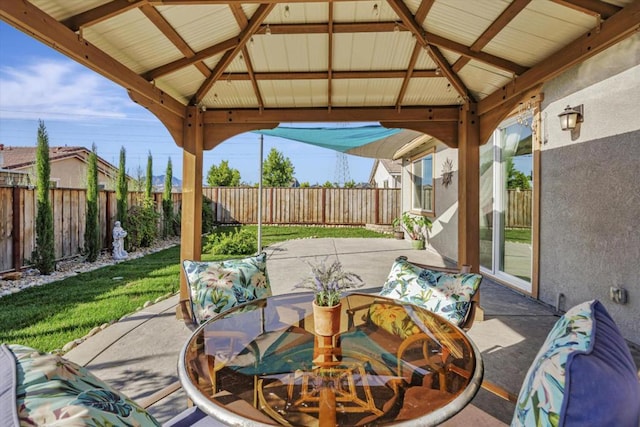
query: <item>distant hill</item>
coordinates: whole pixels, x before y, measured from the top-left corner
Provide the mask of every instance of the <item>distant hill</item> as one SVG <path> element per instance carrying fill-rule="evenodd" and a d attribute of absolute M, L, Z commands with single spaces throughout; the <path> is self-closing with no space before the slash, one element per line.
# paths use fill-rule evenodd
<path fill-rule="evenodd" d="M 153 176 L 152 179 L 152 185 L 155 187 L 163 187 L 164 185 L 165 179 L 165 175 L 161 175 L 159 176 Z M 172 187 L 179 187 L 179 189 L 182 185 L 182 181 L 174 176 L 172 178 Z"/>

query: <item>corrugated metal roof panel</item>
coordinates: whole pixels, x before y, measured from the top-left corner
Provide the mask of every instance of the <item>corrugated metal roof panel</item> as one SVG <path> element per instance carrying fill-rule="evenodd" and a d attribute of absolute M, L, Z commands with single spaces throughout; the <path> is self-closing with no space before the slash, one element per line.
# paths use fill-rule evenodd
<path fill-rule="evenodd" d="M 156 80 L 156 86 L 180 100 L 186 104 L 190 100 L 191 95 L 195 94 L 199 87 L 201 86 L 205 79 L 202 73 L 194 66 L 189 66 L 173 73 L 161 77 Z M 178 94 L 178 96 L 173 94 Z"/>
<path fill-rule="evenodd" d="M 264 23 L 273 25 L 278 24 L 322 23 L 326 23 L 328 19 L 328 3 L 312 2 L 314 3 L 287 3 L 277 4 L 264 22 Z M 287 18 L 286 13 L 287 6 L 289 10 Z"/>
<path fill-rule="evenodd" d="M 398 17 L 386 1 L 347 1 L 343 2 L 334 2 L 334 22 L 378 22 L 399 21 Z M 377 8 L 373 9 L 376 4 Z"/>
<path fill-rule="evenodd" d="M 404 79 L 372 79 L 368 80 L 356 79 L 341 79 L 332 81 L 332 92 L 333 96 L 332 101 L 332 105 L 337 107 L 346 106 L 359 106 L 363 107 L 372 106 L 390 106 L 394 105 Z"/>
<path fill-rule="evenodd" d="M 200 51 L 215 44 L 234 37 L 238 34 L 239 28 L 230 9 L 227 5 L 194 5 L 189 7 L 177 6 L 160 6 L 156 8 L 162 15 L 195 52 Z"/>
<path fill-rule="evenodd" d="M 338 71 L 392 70 L 407 69 L 413 48 L 410 42 L 412 36 L 407 32 L 398 32 L 396 33 L 372 33 L 338 34 L 334 35 L 334 53 L 333 70 Z"/>
<path fill-rule="evenodd" d="M 279 80 L 277 81 L 259 81 L 258 84 L 266 108 L 293 108 L 320 107 L 326 105 L 327 101 L 327 80 Z"/>
<path fill-rule="evenodd" d="M 327 42 L 328 36 L 324 34 L 305 34 L 284 36 L 286 35 L 266 35 L 254 36 L 254 44 L 250 51 L 253 67 L 256 72 L 277 72 L 310 71 L 326 70 L 328 57 L 327 48 Z"/>
<path fill-rule="evenodd" d="M 76 2 L 66 1 L 62 2 L 54 0 L 30 0 L 31 3 L 57 20 L 63 20 L 99 6 L 110 1 L 100 0 L 84 0 L 80 2 Z"/>
<path fill-rule="evenodd" d="M 498 89 L 512 80 L 512 76 L 508 72 L 485 64 L 477 61 L 471 60 L 458 74 L 468 88 L 478 100 L 482 99 L 491 93 Z"/>
<path fill-rule="evenodd" d="M 441 78 L 412 78 L 410 81 L 402 103 L 403 106 L 424 105 L 449 105 L 458 103 L 458 94 L 452 87 L 448 86 L 447 78 Z"/>
<path fill-rule="evenodd" d="M 96 24 L 84 30 L 83 35 L 90 42 L 121 62 L 130 69 L 139 74 L 155 68 L 182 57 L 180 51 L 161 33 L 159 29 L 138 10 L 134 9 L 107 20 Z"/>
<path fill-rule="evenodd" d="M 206 105 L 210 105 L 214 108 L 248 108 L 257 106 L 257 100 L 250 81 L 235 81 L 231 82 L 221 81 L 217 81 L 213 86 L 211 90 L 203 100 Z"/>

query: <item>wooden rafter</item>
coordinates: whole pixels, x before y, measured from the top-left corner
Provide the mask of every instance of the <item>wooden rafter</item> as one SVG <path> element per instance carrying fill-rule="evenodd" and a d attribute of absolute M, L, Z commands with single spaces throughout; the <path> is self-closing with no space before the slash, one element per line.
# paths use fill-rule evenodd
<path fill-rule="evenodd" d="M 529 4 L 531 0 L 515 0 L 510 4 L 508 5 L 496 20 L 491 23 L 488 27 L 469 48 L 473 52 L 479 52 L 506 26 Z M 458 72 L 472 59 L 468 56 L 462 56 L 453 64 L 452 68 L 454 72 Z"/>
<path fill-rule="evenodd" d="M 252 84 L 253 88 L 257 101 L 259 109 L 262 110 L 264 107 L 264 102 L 256 79 L 253 71 L 253 67 L 251 62 L 247 48 L 246 49 L 246 45 L 243 49 L 243 56 L 248 73 L 250 79 Z"/>
<path fill-rule="evenodd" d="M 425 36 L 425 32 L 421 25 L 417 22 L 404 2 L 400 0 L 386 0 L 394 11 L 400 18 L 404 24 L 414 35 L 418 43 L 425 47 L 429 47 L 429 54 L 436 64 L 440 68 L 443 75 L 449 80 L 461 97 L 468 99 L 470 95 L 468 90 L 458 75 L 453 72 L 449 64 L 436 46 L 429 46 L 429 41 Z"/>
<path fill-rule="evenodd" d="M 327 106 L 330 111 L 332 107 L 332 100 L 333 60 L 333 34 L 334 36 L 333 27 L 334 26 L 333 19 L 333 13 L 334 11 L 332 2 L 329 2 L 328 7 L 328 47 L 327 88 Z"/>
<path fill-rule="evenodd" d="M 147 0 L 115 0 L 110 2 L 86 11 L 77 15 L 70 17 L 62 21 L 62 24 L 69 28 L 73 31 L 77 31 L 81 28 L 99 23 L 107 20 L 118 15 L 147 4 Z"/>
<path fill-rule="evenodd" d="M 604 19 L 608 19 L 622 9 L 616 5 L 597 0 L 551 0 L 563 6 L 571 8 L 590 15 L 599 16 Z"/>
<path fill-rule="evenodd" d="M 262 72 L 254 73 L 255 80 L 327 80 L 329 75 L 328 71 L 313 71 L 311 72 Z M 387 79 L 385 78 L 393 79 L 404 78 L 407 72 L 403 70 L 383 71 L 355 71 L 332 71 L 332 79 Z M 412 75 L 413 78 L 428 78 L 443 77 L 434 70 L 413 70 Z M 225 75 L 225 79 L 233 81 L 249 80 L 250 76 L 246 73 L 231 73 Z"/>
<path fill-rule="evenodd" d="M 422 46 L 416 42 L 404 77 L 403 82 L 396 101 L 396 108 L 400 109 L 402 103 L 411 78 L 412 78 L 414 68 L 420 53 L 422 50 Z"/>
<path fill-rule="evenodd" d="M 503 103 L 532 89 L 539 84 L 546 82 L 557 76 L 572 66 L 581 62 L 591 57 L 622 40 L 635 32 L 640 31 L 640 22 L 637 18 L 640 14 L 640 1 L 635 1 L 601 24 L 598 28 L 594 28 L 561 49 L 520 76 L 485 98 L 478 103 L 478 113 L 482 115 L 499 106 Z"/>
<path fill-rule="evenodd" d="M 185 58 L 191 58 L 196 55 L 195 53 L 177 32 L 158 11 L 155 7 L 148 5 L 142 5 L 139 9 L 163 34 L 172 44 L 178 48 Z M 211 74 L 211 70 L 201 61 L 197 61 L 194 65 L 205 77 L 209 77 Z"/>
<path fill-rule="evenodd" d="M 238 45 L 232 49 L 226 52 L 222 59 L 218 63 L 210 75 L 200 87 L 191 100 L 191 104 L 196 105 L 201 102 L 206 94 L 223 73 L 224 71 L 235 57 L 244 47 L 259 26 L 273 9 L 276 4 L 262 4 L 256 11 L 246 27 L 242 30 L 238 36 Z"/>
<path fill-rule="evenodd" d="M 436 0 L 422 0 L 417 10 L 416 11 L 415 18 L 416 22 L 417 22 L 422 25 L 427 16 L 435 1 Z"/>
<path fill-rule="evenodd" d="M 148 82 L 104 52 L 85 40 L 79 38 L 77 34 L 27 1 L 5 1 L 0 3 L 0 15 L 2 19 L 46 44 L 63 53 L 77 62 L 91 69 L 123 87 L 135 95 L 144 98 L 149 103 L 156 105 L 165 112 L 177 118 L 185 118 L 185 106 L 181 103 Z"/>
<path fill-rule="evenodd" d="M 461 55 L 515 74 L 522 74 L 527 68 L 508 60 L 487 53 L 474 51 L 469 47 L 441 36 L 433 34 L 421 29 L 421 25 L 416 22 L 414 26 L 400 26 L 399 31 L 412 31 L 414 35 L 419 33 L 423 46 L 429 44 L 452 51 Z M 379 33 L 388 32 L 392 32 L 396 30 L 397 22 L 381 22 L 377 23 L 336 23 L 332 26 L 334 34 L 343 33 L 361 33 L 374 32 Z M 328 31 L 328 24 L 314 23 L 312 24 L 278 24 L 268 25 L 272 34 L 326 34 Z M 267 26 L 262 26 L 257 32 L 263 34 Z M 407 13 L 411 13 L 405 8 Z M 412 17 L 411 21 L 416 21 Z"/>

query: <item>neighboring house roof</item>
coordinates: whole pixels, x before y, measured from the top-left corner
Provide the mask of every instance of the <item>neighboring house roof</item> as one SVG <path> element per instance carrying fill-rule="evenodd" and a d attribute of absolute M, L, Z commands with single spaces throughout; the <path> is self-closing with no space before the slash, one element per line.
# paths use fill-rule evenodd
<path fill-rule="evenodd" d="M 32 165 L 35 165 L 37 148 L 36 146 L 6 146 L 0 143 L 0 167 L 7 170 L 24 169 Z M 49 160 L 52 162 L 72 158 L 76 158 L 80 161 L 87 162 L 91 151 L 85 147 L 77 146 L 54 146 L 49 148 Z M 118 168 L 105 160 L 98 156 L 98 169 L 103 173 L 107 175 L 116 175 Z M 128 174 L 127 179 L 132 179 Z"/>
<path fill-rule="evenodd" d="M 395 160 L 385 159 L 376 159 L 373 164 L 370 174 L 369 183 L 373 183 L 375 176 L 376 171 L 379 165 L 383 167 L 391 176 L 396 176 L 401 174 L 402 166 L 402 159 Z"/>

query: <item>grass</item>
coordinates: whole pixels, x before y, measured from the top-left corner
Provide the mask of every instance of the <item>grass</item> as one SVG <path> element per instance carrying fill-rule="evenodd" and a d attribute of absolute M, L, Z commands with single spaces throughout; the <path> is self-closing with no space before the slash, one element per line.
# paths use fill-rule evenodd
<path fill-rule="evenodd" d="M 118 319 L 137 310 L 147 301 L 152 301 L 169 293 L 177 292 L 179 288 L 180 260 L 180 247 L 173 247 L 146 256 L 99 269 L 45 285 L 32 287 L 17 293 L 0 298 L 0 342 L 22 344 L 43 351 L 50 351 L 61 348 L 68 342 L 84 336 L 95 327 Z M 264 226 L 263 231 L 263 246 L 297 238 L 322 237 L 390 237 L 362 228 L 297 227 L 284 227 Z M 204 253 L 201 258 L 208 261 L 236 257 L 238 255 L 216 256 Z M 257 233 L 257 226 L 245 226 L 250 230 Z M 225 227 L 220 231 L 228 232 L 229 228 Z"/>

